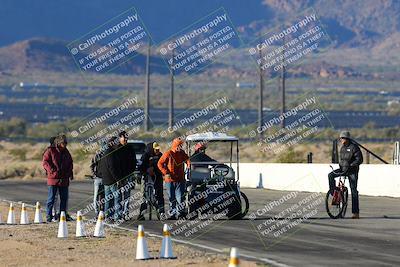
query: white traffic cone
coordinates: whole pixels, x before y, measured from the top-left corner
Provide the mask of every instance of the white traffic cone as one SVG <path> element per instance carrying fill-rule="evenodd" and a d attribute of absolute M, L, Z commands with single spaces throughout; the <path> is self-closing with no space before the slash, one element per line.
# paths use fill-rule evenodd
<path fill-rule="evenodd" d="M 150 259 L 149 253 L 148 250 L 147 242 L 145 238 L 144 228 L 143 225 L 139 225 L 138 228 L 137 246 L 136 255 L 136 259 L 139 260 L 145 260 Z"/>
<path fill-rule="evenodd" d="M 16 224 L 15 214 L 14 209 L 14 207 L 12 203 L 10 203 L 9 211 L 7 220 L 7 224 Z"/>
<path fill-rule="evenodd" d="M 40 203 L 38 202 L 36 202 L 36 207 L 35 212 L 34 223 L 43 223 L 43 219 L 41 211 Z"/>
<path fill-rule="evenodd" d="M 237 248 L 233 247 L 232 246 L 230 253 L 230 257 L 229 266 L 227 267 L 238 267 L 240 266 L 239 255 Z"/>
<path fill-rule="evenodd" d="M 177 258 L 173 255 L 172 242 L 171 237 L 168 226 L 167 224 L 164 224 L 163 229 L 163 236 L 161 250 L 160 254 L 160 258 L 167 259 L 175 259 Z"/>
<path fill-rule="evenodd" d="M 104 224 L 104 212 L 102 211 L 100 211 L 98 217 L 96 224 L 94 233 L 94 237 L 105 237 Z"/>
<path fill-rule="evenodd" d="M 76 223 L 76 237 L 84 237 L 86 236 L 84 224 L 82 218 L 81 211 L 79 211 L 77 212 Z"/>
<path fill-rule="evenodd" d="M 29 224 L 29 220 L 27 211 L 25 205 L 25 203 L 22 203 L 21 213 L 20 220 L 20 224 L 22 225 L 26 224 Z"/>
<path fill-rule="evenodd" d="M 65 211 L 61 211 L 59 222 L 58 234 L 58 238 L 67 238 L 68 236 L 68 232 L 66 220 L 66 216 Z"/>

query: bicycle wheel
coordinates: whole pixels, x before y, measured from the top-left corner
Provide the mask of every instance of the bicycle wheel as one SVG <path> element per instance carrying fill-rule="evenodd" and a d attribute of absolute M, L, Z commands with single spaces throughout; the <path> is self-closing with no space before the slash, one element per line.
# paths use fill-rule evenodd
<path fill-rule="evenodd" d="M 348 202 L 348 191 L 347 187 L 344 187 L 344 189 L 342 193 L 343 205 L 343 209 L 341 213 L 341 218 L 344 218 L 347 210 Z"/>
<path fill-rule="evenodd" d="M 326 209 L 327 212 L 330 218 L 335 219 L 340 218 L 343 211 L 344 205 L 343 198 L 341 197 L 340 201 L 337 202 L 339 203 L 333 203 L 333 197 L 330 193 L 329 190 L 326 195 L 325 203 Z M 341 194 L 341 192 L 337 192 L 340 194 Z"/>

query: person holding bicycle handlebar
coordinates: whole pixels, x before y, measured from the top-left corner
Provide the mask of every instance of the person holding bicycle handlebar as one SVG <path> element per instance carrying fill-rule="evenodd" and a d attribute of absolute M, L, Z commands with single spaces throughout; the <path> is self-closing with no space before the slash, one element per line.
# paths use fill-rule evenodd
<path fill-rule="evenodd" d="M 141 159 L 142 164 L 140 168 L 142 175 L 142 183 L 141 190 L 144 198 L 145 194 L 145 186 L 147 179 L 151 178 L 154 183 L 155 196 L 157 201 L 157 209 L 161 218 L 164 213 L 164 206 L 163 183 L 163 178 L 162 174 L 157 165 L 159 160 L 163 154 L 162 154 L 160 145 L 156 142 L 152 142 L 147 144 L 146 150 Z M 140 207 L 139 213 L 138 220 L 144 220 L 143 212 L 147 207 L 147 203 L 143 202 Z"/>
<path fill-rule="evenodd" d="M 333 171 L 328 174 L 330 193 L 333 195 L 336 186 L 335 182 L 335 178 L 341 176 L 348 176 L 351 190 L 352 200 L 352 207 L 353 219 L 359 219 L 359 198 L 357 188 L 359 165 L 361 165 L 363 161 L 363 156 L 361 151 L 359 147 L 356 143 L 351 140 L 350 136 L 350 132 L 346 131 L 342 131 L 339 136 L 342 146 L 340 152 L 339 169 Z"/>

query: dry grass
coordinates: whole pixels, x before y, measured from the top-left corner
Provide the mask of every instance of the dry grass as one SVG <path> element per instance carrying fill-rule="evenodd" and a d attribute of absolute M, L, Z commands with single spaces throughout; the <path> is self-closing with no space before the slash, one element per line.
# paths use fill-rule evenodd
<path fill-rule="evenodd" d="M 23 179 L 38 178 L 45 178 L 45 173 L 41 163 L 43 153 L 47 147 L 47 143 L 37 143 L 33 144 L 27 143 L 16 143 L 1 141 L 0 144 L 0 162 L 2 163 L 0 166 L 0 179 L 14 178 L 18 177 Z M 74 161 L 74 176 L 78 178 L 83 178 L 85 174 L 89 174 L 90 170 L 89 166 L 91 157 L 89 154 L 84 160 Z M 76 144 L 71 144 L 69 149 L 73 157 L 78 152 L 79 148 Z M 25 156 L 22 157 L 23 152 L 25 152 Z"/>

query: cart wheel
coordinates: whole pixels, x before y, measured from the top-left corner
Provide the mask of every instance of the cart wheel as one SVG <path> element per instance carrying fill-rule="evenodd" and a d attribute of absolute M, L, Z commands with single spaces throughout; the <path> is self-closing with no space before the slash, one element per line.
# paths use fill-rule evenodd
<path fill-rule="evenodd" d="M 247 197 L 244 192 L 241 191 L 240 193 L 241 197 L 242 211 L 242 218 L 247 215 L 247 214 L 249 210 L 249 201 Z M 243 208 L 243 203 L 245 204 L 244 209 Z"/>
<path fill-rule="evenodd" d="M 239 201 L 235 201 L 235 206 L 234 210 L 229 212 L 228 214 L 228 218 L 232 220 L 238 220 L 243 218 L 248 213 L 249 207 L 249 202 L 247 196 L 242 192 L 240 192 L 240 203 L 237 202 Z"/>

